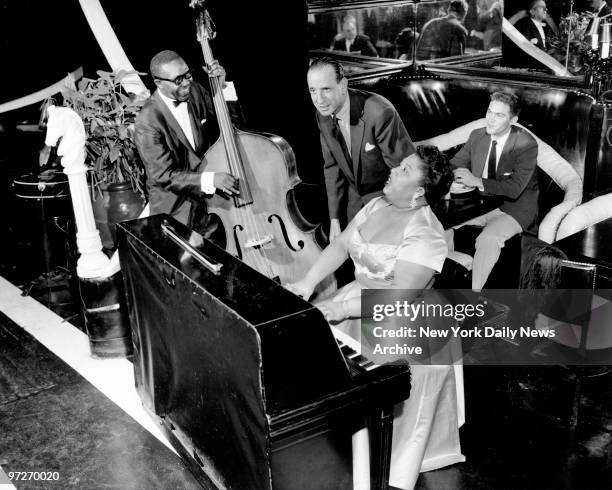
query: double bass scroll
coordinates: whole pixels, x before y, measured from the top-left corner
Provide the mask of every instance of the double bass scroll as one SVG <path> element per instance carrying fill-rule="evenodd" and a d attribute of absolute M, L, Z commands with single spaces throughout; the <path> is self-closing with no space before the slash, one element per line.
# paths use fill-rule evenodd
<path fill-rule="evenodd" d="M 219 191 L 207 201 L 209 213 L 224 232 L 227 250 L 261 273 L 282 283 L 293 282 L 303 278 L 322 251 L 315 240 L 316 228 L 301 216 L 295 201 L 294 188 L 299 182 L 294 152 L 285 140 L 275 135 L 241 131 L 233 126 L 219 78 L 210 77 L 213 100 L 221 135 L 204 156 L 207 171 L 232 173 L 239 181 L 239 195 L 229 196 Z M 197 39 L 200 43 L 205 63 L 209 66 L 215 61 L 208 41 L 215 38 L 214 25 L 201 0 L 192 0 L 189 5 L 196 10 Z M 315 291 L 319 298 L 326 297 L 337 288 L 333 276 L 328 276 Z"/>

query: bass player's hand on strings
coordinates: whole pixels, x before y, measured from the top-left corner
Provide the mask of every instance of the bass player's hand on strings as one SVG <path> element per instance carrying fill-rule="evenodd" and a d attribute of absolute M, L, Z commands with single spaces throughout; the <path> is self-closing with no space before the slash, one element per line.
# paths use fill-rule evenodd
<path fill-rule="evenodd" d="M 208 68 L 205 64 L 202 69 L 207 73 L 210 79 L 218 76 L 221 87 L 225 88 L 226 85 L 225 80 L 226 74 L 225 69 L 221 66 L 217 60 L 214 60 Z"/>
<path fill-rule="evenodd" d="M 215 172 L 214 176 L 213 181 L 214 186 L 222 192 L 231 196 L 240 194 L 239 185 L 239 180 L 229 173 L 223 172 Z"/>

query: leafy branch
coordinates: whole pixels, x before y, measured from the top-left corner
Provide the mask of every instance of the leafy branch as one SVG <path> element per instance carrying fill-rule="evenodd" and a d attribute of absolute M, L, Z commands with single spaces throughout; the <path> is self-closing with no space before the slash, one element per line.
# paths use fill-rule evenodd
<path fill-rule="evenodd" d="M 121 85 L 123 78 L 139 72 L 122 70 L 111 72 L 98 70 L 98 79 L 82 78 L 76 86 L 67 87 L 62 90 L 64 104 L 77 112 L 83 121 L 87 135 L 86 148 L 87 157 L 86 162 L 91 168 L 90 176 L 94 188 L 101 192 L 101 186 L 110 183 L 130 183 L 132 188 L 141 195 L 145 197 L 144 178 L 144 167 L 136 149 L 133 137 L 135 119 L 146 99 L 125 92 Z"/>

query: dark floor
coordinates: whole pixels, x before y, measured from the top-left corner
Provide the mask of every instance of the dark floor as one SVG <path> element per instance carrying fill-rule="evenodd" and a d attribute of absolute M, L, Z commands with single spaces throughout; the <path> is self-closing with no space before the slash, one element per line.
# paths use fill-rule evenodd
<path fill-rule="evenodd" d="M 468 462 L 420 476 L 417 489 L 569 489 L 612 488 L 612 375 L 597 368 L 467 366 L 465 370 L 466 424 L 461 430 L 463 450 Z M 14 396 L 11 386 L 3 386 L 0 392 L 6 395 L 0 406 L 0 464 L 5 467 L 11 462 L 20 461 L 22 470 L 43 469 L 45 461 L 53 461 L 66 479 L 59 488 L 73 485 L 83 488 L 189 488 L 194 482 L 173 454 L 84 380 L 26 334 L 4 320 L 0 348 L 6 349 L 10 343 L 24 355 L 35 356 L 30 358 L 46 375 L 22 387 L 27 397 Z M 47 229 L 51 245 L 44 255 L 40 204 L 15 197 L 10 184 L 14 178 L 32 169 L 31 159 L 17 155 L 4 160 L 0 169 L 0 275 L 26 289 L 31 286 L 30 293 L 72 323 L 83 329 L 82 317 L 70 277 L 74 262 L 68 223 L 61 214 L 66 203 L 56 203 L 59 209 L 45 208 Z M 570 423 L 577 380 L 582 384 L 577 424 L 573 431 Z M 153 459 L 158 462 L 149 474 L 140 470 L 139 462 Z M 79 430 L 86 426 L 95 433 L 95 446 Z M 110 416 L 120 421 L 118 428 L 110 432 L 105 422 Z M 49 268 L 50 274 L 40 277 Z M 43 421 L 46 430 L 39 430 Z"/>
<path fill-rule="evenodd" d="M 177 456 L 86 380 L 7 317 L 0 313 L 0 434 L 0 464 L 6 472 L 57 472 L 57 479 L 42 482 L 33 480 L 14 482 L 17 488 L 119 488 L 124 489 L 201 488 Z"/>

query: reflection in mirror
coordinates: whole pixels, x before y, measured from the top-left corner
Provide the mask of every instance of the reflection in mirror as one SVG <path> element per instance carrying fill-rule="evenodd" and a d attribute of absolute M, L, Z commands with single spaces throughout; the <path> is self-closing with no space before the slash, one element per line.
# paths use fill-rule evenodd
<path fill-rule="evenodd" d="M 598 18 L 593 16 L 593 12 L 585 11 L 587 4 L 596 10 L 607 5 L 605 0 L 582 1 L 575 4 L 573 0 L 565 0 L 554 2 L 550 0 L 531 0 L 517 5 L 509 3 L 504 15 L 513 28 L 508 29 L 504 42 L 502 64 L 508 67 L 548 72 L 563 76 L 584 74 L 583 55 L 598 47 L 598 35 L 604 33 L 597 29 Z M 592 45 L 594 33 L 596 42 Z M 595 53 L 591 52 L 588 58 Z"/>
<path fill-rule="evenodd" d="M 379 6 L 345 9 L 336 7 L 327 9 L 319 5 L 309 13 L 309 48 L 330 50 L 366 56 L 411 60 L 415 48 L 418 60 L 426 60 L 501 50 L 503 0 L 445 0 L 417 2 L 380 2 Z"/>
<path fill-rule="evenodd" d="M 345 75 L 349 76 L 365 72 L 366 71 L 382 67 L 387 67 L 389 63 L 394 63 L 394 61 L 388 59 L 386 60 L 378 58 L 372 58 L 365 60 L 350 57 L 345 51 L 341 56 L 334 55 L 333 58 L 340 62 L 344 69 Z M 310 62 L 317 58 L 329 56 L 329 50 L 310 50 Z"/>

